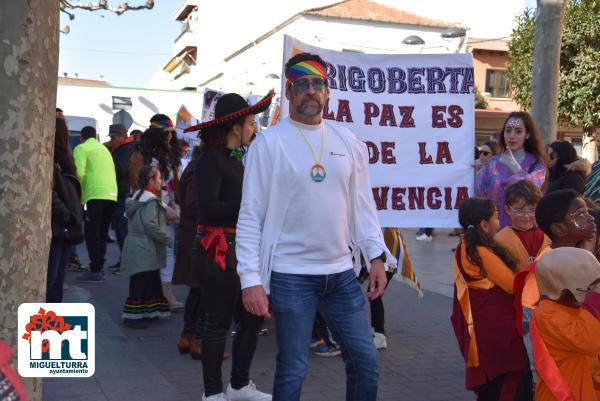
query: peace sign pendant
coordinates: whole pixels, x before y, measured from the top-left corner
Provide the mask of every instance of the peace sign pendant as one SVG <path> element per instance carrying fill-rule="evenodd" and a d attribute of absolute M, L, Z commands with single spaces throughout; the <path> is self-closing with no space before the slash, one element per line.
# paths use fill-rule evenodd
<path fill-rule="evenodd" d="M 316 182 L 323 182 L 326 177 L 326 173 L 325 168 L 322 164 L 317 163 L 316 164 L 312 166 L 310 173 L 312 179 Z"/>

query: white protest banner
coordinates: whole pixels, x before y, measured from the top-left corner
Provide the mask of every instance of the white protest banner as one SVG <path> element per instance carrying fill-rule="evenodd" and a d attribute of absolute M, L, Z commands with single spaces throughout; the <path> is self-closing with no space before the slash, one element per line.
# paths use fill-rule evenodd
<path fill-rule="evenodd" d="M 330 98 L 323 111 L 323 117 L 333 123 L 345 126 L 367 144 L 374 200 L 382 227 L 458 227 L 457 212 L 461 202 L 473 193 L 475 132 L 474 121 L 474 85 L 472 54 L 384 55 L 334 51 L 310 46 L 286 35 L 284 41 L 284 62 L 298 52 L 308 52 L 319 55 L 326 61 Z M 287 99 L 282 94 L 281 117 L 289 115 Z M 285 94 L 285 81 L 281 92 Z"/>

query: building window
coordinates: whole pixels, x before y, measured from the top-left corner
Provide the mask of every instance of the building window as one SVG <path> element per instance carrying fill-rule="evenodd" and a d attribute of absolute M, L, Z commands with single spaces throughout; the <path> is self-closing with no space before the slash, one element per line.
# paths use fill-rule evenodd
<path fill-rule="evenodd" d="M 113 96 L 112 99 L 112 109 L 115 110 L 131 110 L 132 108 L 132 101 L 130 97 L 125 97 Z"/>
<path fill-rule="evenodd" d="M 506 70 L 494 70 L 488 69 L 486 71 L 486 75 L 485 92 L 489 93 L 491 97 L 496 98 L 510 98 L 510 89 Z"/>

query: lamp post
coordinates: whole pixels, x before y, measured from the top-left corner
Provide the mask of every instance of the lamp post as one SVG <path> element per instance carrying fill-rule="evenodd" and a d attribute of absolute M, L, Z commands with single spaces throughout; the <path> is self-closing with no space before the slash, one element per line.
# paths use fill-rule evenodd
<path fill-rule="evenodd" d="M 276 90 L 278 93 L 281 87 L 281 78 L 278 74 L 274 73 L 270 73 L 265 76 L 265 78 L 267 81 L 267 88 L 263 89 L 268 91 L 268 90 L 272 88 L 277 88 Z"/>
<path fill-rule="evenodd" d="M 446 39 L 461 38 L 466 36 L 466 29 L 464 28 L 451 28 L 442 32 L 440 35 L 442 38 Z"/>
<path fill-rule="evenodd" d="M 455 53 L 458 53 L 462 47 L 466 36 L 467 29 L 462 27 L 457 27 L 455 28 L 450 28 L 445 30 L 440 33 L 440 37 L 445 40 L 450 40 L 458 38 L 461 38 L 460 44 L 458 46 Z M 421 47 L 419 53 L 421 53 L 424 48 L 425 42 L 426 41 L 417 35 L 408 35 L 402 42 L 403 44 L 411 46 L 416 45 Z M 438 47 L 444 47 L 449 52 L 451 52 L 447 46 L 442 46 Z M 437 47 L 437 46 L 428 48 L 431 49 Z"/>
<path fill-rule="evenodd" d="M 460 38 L 460 42 L 457 47 L 455 53 L 459 53 L 463 46 L 466 36 L 467 29 L 462 27 L 457 27 L 455 28 L 451 28 L 444 31 L 440 34 L 441 38 L 445 40 Z"/>
<path fill-rule="evenodd" d="M 416 35 L 410 35 L 403 40 L 402 43 L 406 45 L 424 45 L 425 43 L 425 41 L 420 37 Z"/>
<path fill-rule="evenodd" d="M 420 36 L 414 35 L 410 35 L 405 38 L 402 42 L 404 44 L 410 46 L 420 46 L 420 48 L 418 52 L 419 54 L 422 52 L 425 42 Z"/>

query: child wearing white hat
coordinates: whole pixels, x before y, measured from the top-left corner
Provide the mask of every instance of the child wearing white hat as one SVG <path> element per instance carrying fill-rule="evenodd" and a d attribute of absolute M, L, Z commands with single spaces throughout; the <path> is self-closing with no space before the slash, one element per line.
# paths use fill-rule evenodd
<path fill-rule="evenodd" d="M 536 278 L 540 290 L 541 300 L 535 311 L 530 327 L 532 338 L 535 365 L 541 379 L 536 386 L 536 401 L 572 400 L 577 401 L 600 401 L 600 382 L 598 378 L 600 371 L 600 264 L 593 254 L 583 249 L 567 247 L 561 247 L 545 254 L 537 261 Z"/>

